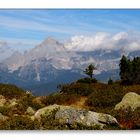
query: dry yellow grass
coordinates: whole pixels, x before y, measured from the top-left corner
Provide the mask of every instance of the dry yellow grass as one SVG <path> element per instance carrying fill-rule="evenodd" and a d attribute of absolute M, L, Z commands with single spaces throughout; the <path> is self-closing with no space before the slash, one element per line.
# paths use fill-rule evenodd
<path fill-rule="evenodd" d="M 33 102 L 41 105 L 44 105 L 42 101 L 43 99 L 44 101 L 45 96 L 40 96 L 35 98 L 34 97 Z"/>
<path fill-rule="evenodd" d="M 69 106 L 81 109 L 85 108 L 85 103 L 87 99 L 87 97 L 81 97 L 80 100 L 75 103 L 74 103 Z"/>

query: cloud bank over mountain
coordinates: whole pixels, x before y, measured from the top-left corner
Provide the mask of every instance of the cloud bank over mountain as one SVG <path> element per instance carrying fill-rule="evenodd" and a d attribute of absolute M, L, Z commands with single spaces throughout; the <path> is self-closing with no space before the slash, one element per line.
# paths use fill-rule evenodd
<path fill-rule="evenodd" d="M 115 34 L 111 34 L 107 32 L 99 32 L 94 35 L 90 36 L 82 36 L 84 35 L 77 36 L 73 36 L 69 42 L 65 43 L 65 48 L 71 51 L 94 51 L 100 49 L 102 49 L 120 50 L 120 49 L 126 51 L 130 52 L 131 51 L 140 50 L 140 42 L 139 37 L 140 39 L 140 35 L 139 33 L 129 32 L 119 32 Z"/>
<path fill-rule="evenodd" d="M 7 42 L 1 41 L 0 43 L 0 47 L 2 54 L 1 53 L 2 58 L 0 58 L 0 59 L 5 61 L 2 62 L 7 65 L 10 70 L 17 70 L 19 67 L 24 66 L 30 63 L 31 61 L 44 58 L 48 61 L 48 63 L 53 65 L 54 68 L 59 69 L 63 69 L 80 68 L 84 68 L 87 64 L 91 63 L 95 63 L 99 65 L 99 69 L 105 70 L 104 69 L 109 69 L 109 66 L 106 67 L 105 60 L 109 60 L 111 65 L 112 70 L 113 69 L 117 67 L 114 61 L 117 61 L 117 65 L 120 58 L 123 54 L 127 55 L 131 52 L 138 51 L 140 50 L 140 33 L 138 32 L 118 32 L 114 34 L 112 34 L 108 32 L 97 32 L 97 33 L 90 36 L 82 35 L 73 36 L 70 40 L 66 40 L 65 43 L 55 39 L 51 37 L 49 37 L 43 41 L 39 44 L 37 44 L 31 49 L 30 49 L 23 53 L 21 53 L 17 51 L 10 51 L 13 50 L 9 48 L 9 43 Z M 4 54 L 2 49 L 2 48 L 4 48 Z M 11 55 L 11 57 L 7 57 Z M 8 58 L 6 59 L 4 60 L 4 58 Z M 26 45 L 26 42 L 22 42 L 25 43 Z M 83 53 L 88 52 L 85 54 Z"/>
<path fill-rule="evenodd" d="M 108 50 L 120 50 L 128 52 L 139 50 L 140 50 L 140 32 L 134 32 L 130 31 L 132 32 L 119 32 L 112 34 L 114 33 L 106 32 L 96 32 L 95 34 L 89 35 L 79 35 L 71 36 L 69 40 L 65 39 L 64 42 L 60 40 L 57 40 L 57 41 L 62 43 L 63 44 L 65 49 L 69 51 L 85 51 L 83 52 L 89 51 L 93 51 L 101 49 L 103 50 L 107 49 Z M 14 41 L 10 40 L 1 39 L 0 42 L 0 49 L 5 48 L 5 50 L 8 50 L 10 47 L 13 51 L 14 50 L 22 52 L 26 50 L 28 50 L 35 47 L 36 46 L 42 42 L 30 40 L 18 40 L 18 39 Z M 59 49 L 58 47 L 57 49 Z M 33 42 L 35 43 L 32 43 Z M 11 53 L 10 54 L 11 56 Z"/>

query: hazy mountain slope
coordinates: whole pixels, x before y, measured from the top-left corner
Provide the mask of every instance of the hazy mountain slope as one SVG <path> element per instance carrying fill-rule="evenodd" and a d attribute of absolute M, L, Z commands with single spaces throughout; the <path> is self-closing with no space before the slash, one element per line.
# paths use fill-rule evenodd
<path fill-rule="evenodd" d="M 14 51 L 15 50 L 13 50 L 8 46 L 7 42 L 1 41 L 0 42 L 0 62 L 1 62 L 12 55 Z"/>
<path fill-rule="evenodd" d="M 29 64 L 34 60 L 36 60 L 42 58 L 46 58 L 47 61 L 50 61 L 50 65 L 51 64 L 58 69 L 67 69 L 71 68 L 71 64 L 72 65 L 70 61 L 71 56 L 75 56 L 77 54 L 68 52 L 67 51 L 64 47 L 63 44 L 59 43 L 59 42 L 52 38 L 47 38 L 47 39 L 43 41 L 43 42 L 32 49 L 23 54 L 17 52 L 10 57 L 4 61 L 2 62 L 5 64 L 7 64 L 8 68 L 9 69 L 13 71 L 19 69 L 21 67 L 25 66 Z"/>
<path fill-rule="evenodd" d="M 74 81 L 79 79 L 80 78 L 84 77 L 84 75 L 80 75 L 82 74 L 75 72 L 70 71 L 72 70 L 62 70 L 58 72 L 57 71 L 55 77 L 52 77 L 49 81 L 45 83 L 45 80 L 42 84 L 42 82 L 38 82 L 37 84 L 29 85 L 22 87 L 25 89 L 30 90 L 36 95 L 44 95 L 48 94 L 52 92 L 56 92 L 58 90 L 57 87 L 59 84 L 70 83 Z M 48 76 L 49 78 L 49 75 Z"/>

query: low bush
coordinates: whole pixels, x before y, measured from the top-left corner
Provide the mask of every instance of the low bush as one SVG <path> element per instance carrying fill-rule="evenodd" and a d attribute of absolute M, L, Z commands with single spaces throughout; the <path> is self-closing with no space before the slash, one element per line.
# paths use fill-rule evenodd
<path fill-rule="evenodd" d="M 0 122 L 0 130 L 35 130 L 39 129 L 39 122 L 35 121 L 32 121 L 29 117 L 25 116 L 13 116 L 11 117 L 5 121 L 4 122 Z"/>
<path fill-rule="evenodd" d="M 60 89 L 60 93 L 61 92 L 69 94 L 78 94 L 82 96 L 86 96 L 90 95 L 93 91 L 96 84 L 95 85 L 91 83 L 92 84 L 82 83 L 70 83 L 72 84 L 61 85 Z"/>
<path fill-rule="evenodd" d="M 101 130 L 101 127 L 98 125 L 90 126 L 86 126 L 80 123 L 74 123 L 76 124 L 69 125 L 69 129 L 72 130 Z"/>
<path fill-rule="evenodd" d="M 125 93 L 132 92 L 134 92 L 140 95 L 140 85 L 131 85 L 127 86 L 123 86 L 123 89 Z"/>
<path fill-rule="evenodd" d="M 107 86 L 103 86 L 105 87 L 100 89 L 95 89 L 91 95 L 90 94 L 86 102 L 86 105 L 93 107 L 97 107 L 102 109 L 103 108 L 109 107 L 113 107 L 122 100 L 122 99 L 124 95 L 123 88 L 122 86 L 114 85 L 105 85 Z"/>
<path fill-rule="evenodd" d="M 37 110 L 43 107 L 44 107 L 44 105 L 34 101 L 35 97 L 33 96 L 26 96 L 22 97 L 19 101 L 18 104 L 23 111 L 26 111 L 29 106 L 33 108 L 35 110 Z"/>
<path fill-rule="evenodd" d="M 0 113 L 1 113 L 6 116 L 8 116 L 9 113 L 11 109 L 11 107 L 1 106 L 0 109 Z"/>
<path fill-rule="evenodd" d="M 126 109 L 115 110 L 111 112 L 111 115 L 115 117 L 116 118 L 123 129 L 140 129 L 140 108 L 138 108 L 135 110 L 134 111 L 130 108 L 126 108 Z"/>
<path fill-rule="evenodd" d="M 84 78 L 77 80 L 77 83 L 97 83 L 97 79 L 93 78 Z"/>
<path fill-rule="evenodd" d="M 25 91 L 23 89 L 16 87 L 18 86 L 7 84 L 0 84 L 0 94 L 6 97 L 7 98 L 11 99 L 12 98 L 19 98 L 25 95 Z"/>
<path fill-rule="evenodd" d="M 46 105 L 51 105 L 55 104 L 62 105 L 69 105 L 74 103 L 80 100 L 80 95 L 74 94 L 63 94 L 57 93 L 59 94 L 56 94 L 52 95 L 54 94 L 47 96 L 46 95 L 46 100 L 45 98 L 43 103 Z"/>

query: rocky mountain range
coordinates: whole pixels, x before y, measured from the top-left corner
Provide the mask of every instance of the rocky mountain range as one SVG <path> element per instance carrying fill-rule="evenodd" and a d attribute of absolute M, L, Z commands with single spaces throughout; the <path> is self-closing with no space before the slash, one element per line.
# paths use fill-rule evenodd
<path fill-rule="evenodd" d="M 96 49 L 93 47 L 96 45 L 101 45 L 100 43 L 96 44 L 92 41 L 88 42 L 90 40 L 83 40 L 77 41 L 77 38 L 65 43 L 61 43 L 58 41 L 50 37 L 49 37 L 41 43 L 30 50 L 23 53 L 17 52 L 19 51 L 14 52 L 10 55 L 4 59 L 1 59 L 0 70 L 1 75 L 0 82 L 16 84 L 20 86 L 33 91 L 36 93 L 42 90 L 38 90 L 41 86 L 44 90 L 41 92 L 51 92 L 55 91 L 58 84 L 71 82 L 85 76 L 82 71 L 90 64 L 93 63 L 98 69 L 94 72 L 96 77 L 102 81 L 107 81 L 110 76 L 114 79 L 118 79 L 119 67 L 119 62 L 122 55 L 124 54 L 131 58 L 135 56 L 139 56 L 140 52 L 139 50 L 130 51 L 126 51 L 123 47 L 117 49 L 96 47 Z M 120 39 L 117 43 L 124 41 L 125 40 Z M 46 86 L 51 84 L 55 86 L 50 86 L 50 88 Z M 81 49 L 79 48 L 81 43 Z M 1 50 L 0 51 L 3 54 Z"/>

